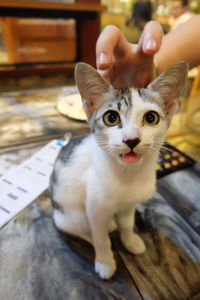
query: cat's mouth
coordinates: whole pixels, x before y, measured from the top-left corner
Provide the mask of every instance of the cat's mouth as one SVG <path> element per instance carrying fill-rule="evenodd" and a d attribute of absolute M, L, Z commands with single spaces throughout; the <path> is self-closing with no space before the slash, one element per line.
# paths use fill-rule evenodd
<path fill-rule="evenodd" d="M 119 155 L 122 161 L 128 163 L 133 163 L 138 161 L 140 157 L 139 156 L 138 154 L 132 151 L 130 151 L 130 152 L 122 154 Z"/>

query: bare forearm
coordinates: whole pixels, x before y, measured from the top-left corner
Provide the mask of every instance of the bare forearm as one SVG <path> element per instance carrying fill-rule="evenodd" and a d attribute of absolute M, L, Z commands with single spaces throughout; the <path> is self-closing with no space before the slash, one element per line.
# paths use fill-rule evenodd
<path fill-rule="evenodd" d="M 199 32 L 200 28 L 200 15 L 192 17 L 192 19 L 184 24 L 180 25 L 180 27 L 173 31 L 167 34 L 164 38 L 160 49 L 156 55 L 155 54 L 155 59 L 160 71 L 161 72 L 168 68 L 169 66 L 178 61 L 184 60 L 188 62 L 191 68 L 196 66 L 200 64 L 200 36 Z"/>

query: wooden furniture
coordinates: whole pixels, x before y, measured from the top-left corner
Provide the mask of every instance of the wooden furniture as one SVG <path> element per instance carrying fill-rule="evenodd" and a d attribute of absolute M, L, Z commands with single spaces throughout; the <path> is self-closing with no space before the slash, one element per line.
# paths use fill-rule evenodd
<path fill-rule="evenodd" d="M 76 24 L 74 19 L 66 20 L 47 20 L 39 19 L 9 18 L 2 18 L 3 31 L 4 35 L 4 40 L 9 60 L 9 63 L 19 63 L 58 62 L 72 62 L 76 60 Z"/>
<path fill-rule="evenodd" d="M 19 1 L 17 0 L 0 0 L 0 17 L 43 18 L 51 18 L 55 19 L 60 18 L 66 19 L 71 18 L 75 18 L 77 25 L 77 61 L 83 61 L 95 66 L 95 49 L 96 41 L 100 31 L 100 13 L 106 8 L 100 4 L 84 3 L 75 3 L 69 4 L 54 2 Z M 71 66 L 70 64 L 69 70 L 71 70 Z M 67 71 L 67 66 L 65 68 Z M 7 72 L 9 70 L 4 70 Z"/>
<path fill-rule="evenodd" d="M 94 272 L 94 252 L 92 247 L 85 242 L 76 238 L 59 233 L 55 228 L 52 221 L 52 208 L 47 192 L 43 193 L 38 199 L 19 214 L 0 231 L 0 299 L 5 300 L 27 299 L 36 300 L 40 299 L 57 300 L 75 299 L 86 300 L 142 300 L 146 299 L 157 300 L 200 300 L 200 211 L 200 164 L 196 163 L 193 167 L 170 174 L 158 180 L 158 191 L 151 200 L 137 207 L 136 221 L 137 230 L 146 243 L 147 249 L 144 254 L 137 256 L 128 253 L 121 244 L 117 235 L 112 236 L 113 249 L 117 263 L 117 272 L 110 281 L 101 280 Z M 6 170 L 20 163 L 37 151 L 49 140 L 61 136 L 68 130 L 72 131 L 75 136 L 88 132 L 87 124 L 66 119 L 58 114 L 55 108 L 55 101 L 75 91 L 70 87 L 63 89 L 39 90 L 30 92 L 6 93 L 0 96 L 0 132 L 1 136 L 0 145 L 0 175 L 6 172 Z"/>

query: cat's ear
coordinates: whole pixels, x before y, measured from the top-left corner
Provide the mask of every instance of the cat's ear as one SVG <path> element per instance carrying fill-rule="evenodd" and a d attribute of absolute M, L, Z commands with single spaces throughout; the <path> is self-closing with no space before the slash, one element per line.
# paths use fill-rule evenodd
<path fill-rule="evenodd" d="M 183 61 L 182 61 L 173 65 L 167 70 L 164 72 L 151 83 L 149 84 L 147 88 L 159 94 L 159 97 L 162 102 L 165 112 L 169 116 L 176 112 L 177 109 L 179 105 L 179 98 L 187 78 L 188 70 L 188 63 Z"/>
<path fill-rule="evenodd" d="M 101 75 L 91 66 L 85 63 L 78 63 L 75 68 L 75 78 L 83 103 L 83 107 L 88 119 L 90 119 L 94 112 L 98 110 L 99 108 L 103 103 L 105 98 L 103 94 L 108 93 L 109 89 L 109 85 L 107 81 L 101 77 Z"/>

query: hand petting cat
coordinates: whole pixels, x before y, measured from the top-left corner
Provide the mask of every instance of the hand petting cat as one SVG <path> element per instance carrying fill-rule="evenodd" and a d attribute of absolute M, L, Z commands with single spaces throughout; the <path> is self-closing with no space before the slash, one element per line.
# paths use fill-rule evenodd
<path fill-rule="evenodd" d="M 200 23 L 200 15 L 194 15 L 189 21 L 184 23 L 175 30 L 163 36 L 162 28 L 160 24 L 154 21 L 149 22 L 145 27 L 138 44 L 130 44 L 128 42 L 123 34 L 116 26 L 110 25 L 105 28 L 100 35 L 96 45 L 96 62 L 99 73 L 111 83 L 115 87 L 146 87 L 155 77 L 159 73 L 161 73 L 167 69 L 172 65 L 179 61 L 187 61 L 189 64 L 189 68 L 197 67 L 200 63 L 200 37 L 199 33 Z"/>
<path fill-rule="evenodd" d="M 111 83 L 115 88 L 128 87 L 145 87 L 155 78 L 156 74 L 154 59 L 154 55 L 159 49 L 162 41 L 163 33 L 161 25 L 154 21 L 150 21 L 145 27 L 138 44 L 130 44 L 126 39 L 121 31 L 115 25 L 110 25 L 106 27 L 99 37 L 96 45 L 97 67 L 99 73 Z"/>

